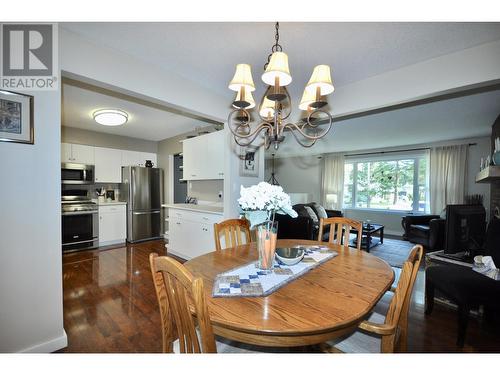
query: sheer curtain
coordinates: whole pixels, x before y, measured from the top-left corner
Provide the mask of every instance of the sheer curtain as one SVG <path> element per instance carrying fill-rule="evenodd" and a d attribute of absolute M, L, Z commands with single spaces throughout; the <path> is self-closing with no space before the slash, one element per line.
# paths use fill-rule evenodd
<path fill-rule="evenodd" d="M 430 154 L 430 207 L 433 214 L 440 214 L 447 204 L 460 204 L 464 202 L 467 168 L 468 150 L 469 146 L 465 144 L 463 145 L 445 146 L 432 148 Z"/>
<path fill-rule="evenodd" d="M 323 206 L 328 209 L 332 209 L 341 210 L 343 203 L 344 172 L 344 154 L 325 154 L 323 158 L 322 185 L 321 193 Z"/>

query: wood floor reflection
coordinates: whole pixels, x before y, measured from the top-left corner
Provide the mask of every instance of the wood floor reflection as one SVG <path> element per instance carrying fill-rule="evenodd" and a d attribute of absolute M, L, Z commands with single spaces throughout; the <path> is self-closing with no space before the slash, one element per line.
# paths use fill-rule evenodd
<path fill-rule="evenodd" d="M 149 267 L 149 253 L 154 252 L 165 256 L 165 249 L 163 240 L 158 240 L 104 250 L 87 251 L 63 255 L 63 279 L 64 325 L 68 338 L 68 347 L 60 352 L 86 353 L 129 352 L 161 352 L 160 318 Z M 425 317 L 421 303 L 423 290 L 423 272 L 416 284 L 414 301 L 410 313 L 409 342 L 409 352 L 450 352 L 463 351 L 455 346 L 456 334 L 456 313 L 444 307 L 436 306 L 432 316 Z M 500 352 L 500 339 L 492 333 L 481 329 L 478 320 L 471 319 L 463 352 Z"/>

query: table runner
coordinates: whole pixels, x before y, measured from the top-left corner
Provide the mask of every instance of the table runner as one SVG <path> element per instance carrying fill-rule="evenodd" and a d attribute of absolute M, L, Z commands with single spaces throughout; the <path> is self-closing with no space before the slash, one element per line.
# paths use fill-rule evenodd
<path fill-rule="evenodd" d="M 325 246 L 302 246 L 305 250 L 304 258 L 297 264 L 290 267 L 275 259 L 272 271 L 262 271 L 256 266 L 257 262 L 252 262 L 248 264 L 220 274 L 216 276 L 212 292 L 212 297 L 248 297 L 267 296 L 290 282 L 330 259 L 334 258 L 338 253 Z"/>

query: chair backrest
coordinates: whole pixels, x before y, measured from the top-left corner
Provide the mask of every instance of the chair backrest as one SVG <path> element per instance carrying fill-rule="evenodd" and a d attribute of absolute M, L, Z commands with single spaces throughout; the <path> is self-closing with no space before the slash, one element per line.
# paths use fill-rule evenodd
<path fill-rule="evenodd" d="M 150 253 L 149 258 L 153 281 L 159 306 L 162 330 L 163 352 L 166 353 L 173 353 L 173 342 L 177 339 L 177 335 L 171 312 L 169 305 L 165 281 L 162 272 L 158 271 L 156 267 L 156 260 L 158 257 L 158 253 Z"/>
<path fill-rule="evenodd" d="M 406 315 L 408 312 L 411 300 L 414 284 L 417 277 L 424 251 L 422 245 L 415 245 L 412 249 L 409 255 L 407 260 L 413 264 L 413 268 L 410 283 L 409 290 L 405 298 L 403 310 Z"/>
<path fill-rule="evenodd" d="M 220 250 L 223 248 L 227 248 L 242 245 L 251 242 L 250 231 L 250 227 L 249 222 L 245 219 L 230 219 L 222 222 L 214 224 L 214 233 L 216 250 Z M 224 247 L 221 243 L 221 238 L 222 234 L 224 238 Z"/>
<path fill-rule="evenodd" d="M 167 294 L 169 318 L 175 323 L 176 332 L 179 339 L 180 353 L 216 353 L 216 348 L 215 339 L 213 333 L 204 294 L 204 288 L 202 278 L 194 278 L 191 274 L 182 264 L 171 258 L 165 256 L 157 257 L 152 258 L 153 267 L 157 272 L 161 272 L 163 279 L 163 283 Z M 199 332 L 199 337 L 196 328 L 196 322 L 198 322 Z M 194 318 L 193 313 L 195 313 L 197 319 Z"/>
<path fill-rule="evenodd" d="M 403 352 L 407 351 L 408 320 L 409 308 L 410 308 L 413 289 L 418 273 L 423 256 L 424 252 L 422 245 L 415 245 L 412 249 L 408 257 L 407 261 L 411 263 L 413 267 L 407 292 L 403 303 L 401 315 L 398 322 L 398 327 L 400 332 L 400 336 L 398 344 L 398 351 Z"/>
<path fill-rule="evenodd" d="M 318 237 L 318 241 L 322 241 L 323 234 L 324 230 L 324 226 L 330 225 L 330 228 L 328 242 L 333 243 L 339 245 L 349 246 L 349 238 L 351 229 L 358 231 L 356 248 L 361 251 L 362 227 L 362 222 L 351 219 L 344 217 L 332 217 L 330 218 L 321 218 L 319 232 Z"/>
<path fill-rule="evenodd" d="M 385 320 L 385 324 L 391 326 L 399 326 L 399 322 L 402 312 L 406 297 L 409 291 L 413 273 L 414 266 L 412 262 L 406 260 L 403 265 L 402 270 L 398 284 L 394 291 L 394 294 L 388 309 Z M 382 336 L 381 350 L 383 353 L 394 352 L 395 344 L 398 333 L 397 331 L 393 335 Z"/>

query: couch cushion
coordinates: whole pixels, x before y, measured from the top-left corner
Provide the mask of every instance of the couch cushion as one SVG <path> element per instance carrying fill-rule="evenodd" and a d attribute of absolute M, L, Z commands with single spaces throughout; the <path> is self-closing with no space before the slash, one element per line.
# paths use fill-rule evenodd
<path fill-rule="evenodd" d="M 430 227 L 427 225 L 419 225 L 413 224 L 409 226 L 412 230 L 416 230 L 427 233 L 428 231 L 429 233 Z"/>
<path fill-rule="evenodd" d="M 323 218 L 327 218 L 328 216 L 324 207 L 319 204 L 315 202 L 314 202 L 309 205 L 314 211 L 319 219 Z"/>

